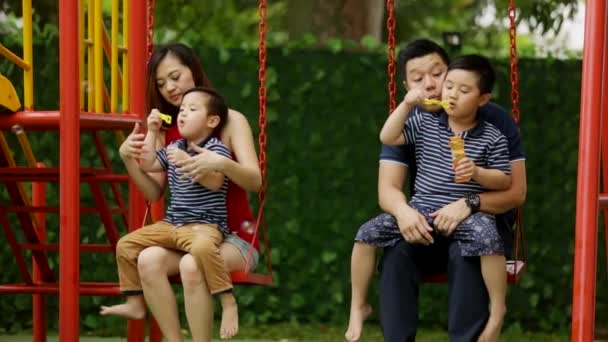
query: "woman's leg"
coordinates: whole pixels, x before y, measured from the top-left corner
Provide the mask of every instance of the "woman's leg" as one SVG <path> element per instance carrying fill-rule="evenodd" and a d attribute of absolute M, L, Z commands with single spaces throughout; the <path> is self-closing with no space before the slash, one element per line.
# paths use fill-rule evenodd
<path fill-rule="evenodd" d="M 169 284 L 168 276 L 176 275 L 179 271 L 179 261 L 183 254 L 172 250 L 159 247 L 149 247 L 141 252 L 138 259 L 138 269 L 146 301 L 162 332 L 169 342 L 181 342 L 183 339 L 181 332 L 179 316 L 177 305 L 174 293 L 170 283 Z"/>
<path fill-rule="evenodd" d="M 210 293 L 204 280 L 204 270 L 200 270 L 194 259 L 191 255 L 185 255 L 180 262 L 180 273 L 184 289 L 184 297 L 187 317 L 193 341 L 197 342 L 200 341 L 206 342 L 211 341 L 213 322 L 213 298 Z M 228 243 L 222 243 L 220 246 L 220 253 L 229 272 L 241 271 L 245 271 L 246 260 L 235 245 Z"/>

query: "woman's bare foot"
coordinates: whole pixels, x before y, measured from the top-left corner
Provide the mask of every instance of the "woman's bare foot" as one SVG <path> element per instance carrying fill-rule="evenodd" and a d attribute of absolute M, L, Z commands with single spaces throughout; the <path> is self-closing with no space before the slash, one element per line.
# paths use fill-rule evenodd
<path fill-rule="evenodd" d="M 477 342 L 498 342 L 500 336 L 501 330 L 504 320 L 505 311 L 503 309 L 502 313 L 498 313 L 494 314 L 492 312 L 484 329 L 479 337 Z"/>
<path fill-rule="evenodd" d="M 131 296 L 127 297 L 127 301 L 125 303 L 111 306 L 101 306 L 100 314 L 105 316 L 108 315 L 115 315 L 134 320 L 139 320 L 144 318 L 146 313 L 146 309 L 145 302 L 143 296 Z"/>
<path fill-rule="evenodd" d="M 373 311 L 371 305 L 366 303 L 362 306 L 351 307 L 349 323 L 345 336 L 346 340 L 350 342 L 355 342 L 359 341 L 362 333 L 363 325 L 364 321 L 370 316 Z"/>
<path fill-rule="evenodd" d="M 238 332 L 238 306 L 234 297 L 231 292 L 229 293 L 221 295 L 222 313 L 221 323 L 220 330 L 220 339 L 229 339 L 235 336 Z"/>

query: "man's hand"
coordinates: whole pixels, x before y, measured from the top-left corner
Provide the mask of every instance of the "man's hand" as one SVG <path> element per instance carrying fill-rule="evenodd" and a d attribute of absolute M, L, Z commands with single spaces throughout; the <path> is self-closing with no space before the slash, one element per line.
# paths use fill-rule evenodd
<path fill-rule="evenodd" d="M 396 218 L 401 233 L 406 241 L 410 243 L 418 243 L 428 245 L 434 242 L 433 238 L 431 234 L 433 230 L 429 225 L 424 216 L 414 209 L 408 206 L 400 211 Z"/>
<path fill-rule="evenodd" d="M 460 199 L 454 202 L 453 202 L 430 214 L 434 219 L 433 223 L 438 232 L 446 236 L 451 235 L 458 225 L 468 217 L 471 213 L 471 209 L 465 203 L 464 199 Z"/>

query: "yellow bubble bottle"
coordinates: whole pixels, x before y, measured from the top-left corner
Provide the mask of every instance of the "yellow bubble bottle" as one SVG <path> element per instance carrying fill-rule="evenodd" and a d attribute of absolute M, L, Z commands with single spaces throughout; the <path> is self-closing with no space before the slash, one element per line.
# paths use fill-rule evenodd
<path fill-rule="evenodd" d="M 464 140 L 459 136 L 454 136 L 450 138 L 449 145 L 452 152 L 453 166 L 455 168 L 458 162 L 465 157 Z M 470 177 L 465 177 L 463 178 L 455 178 L 455 182 L 460 183 L 468 182 L 470 179 Z"/>

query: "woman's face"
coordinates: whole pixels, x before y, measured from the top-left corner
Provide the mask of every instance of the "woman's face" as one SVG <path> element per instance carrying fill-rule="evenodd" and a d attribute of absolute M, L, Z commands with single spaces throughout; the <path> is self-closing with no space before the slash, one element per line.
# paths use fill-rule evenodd
<path fill-rule="evenodd" d="M 195 85 L 190 68 L 182 64 L 179 59 L 169 52 L 161 62 L 160 62 L 156 71 L 156 82 L 157 88 L 164 99 L 171 104 L 179 108 L 183 96 L 183 93 L 192 88 L 196 86 Z"/>

